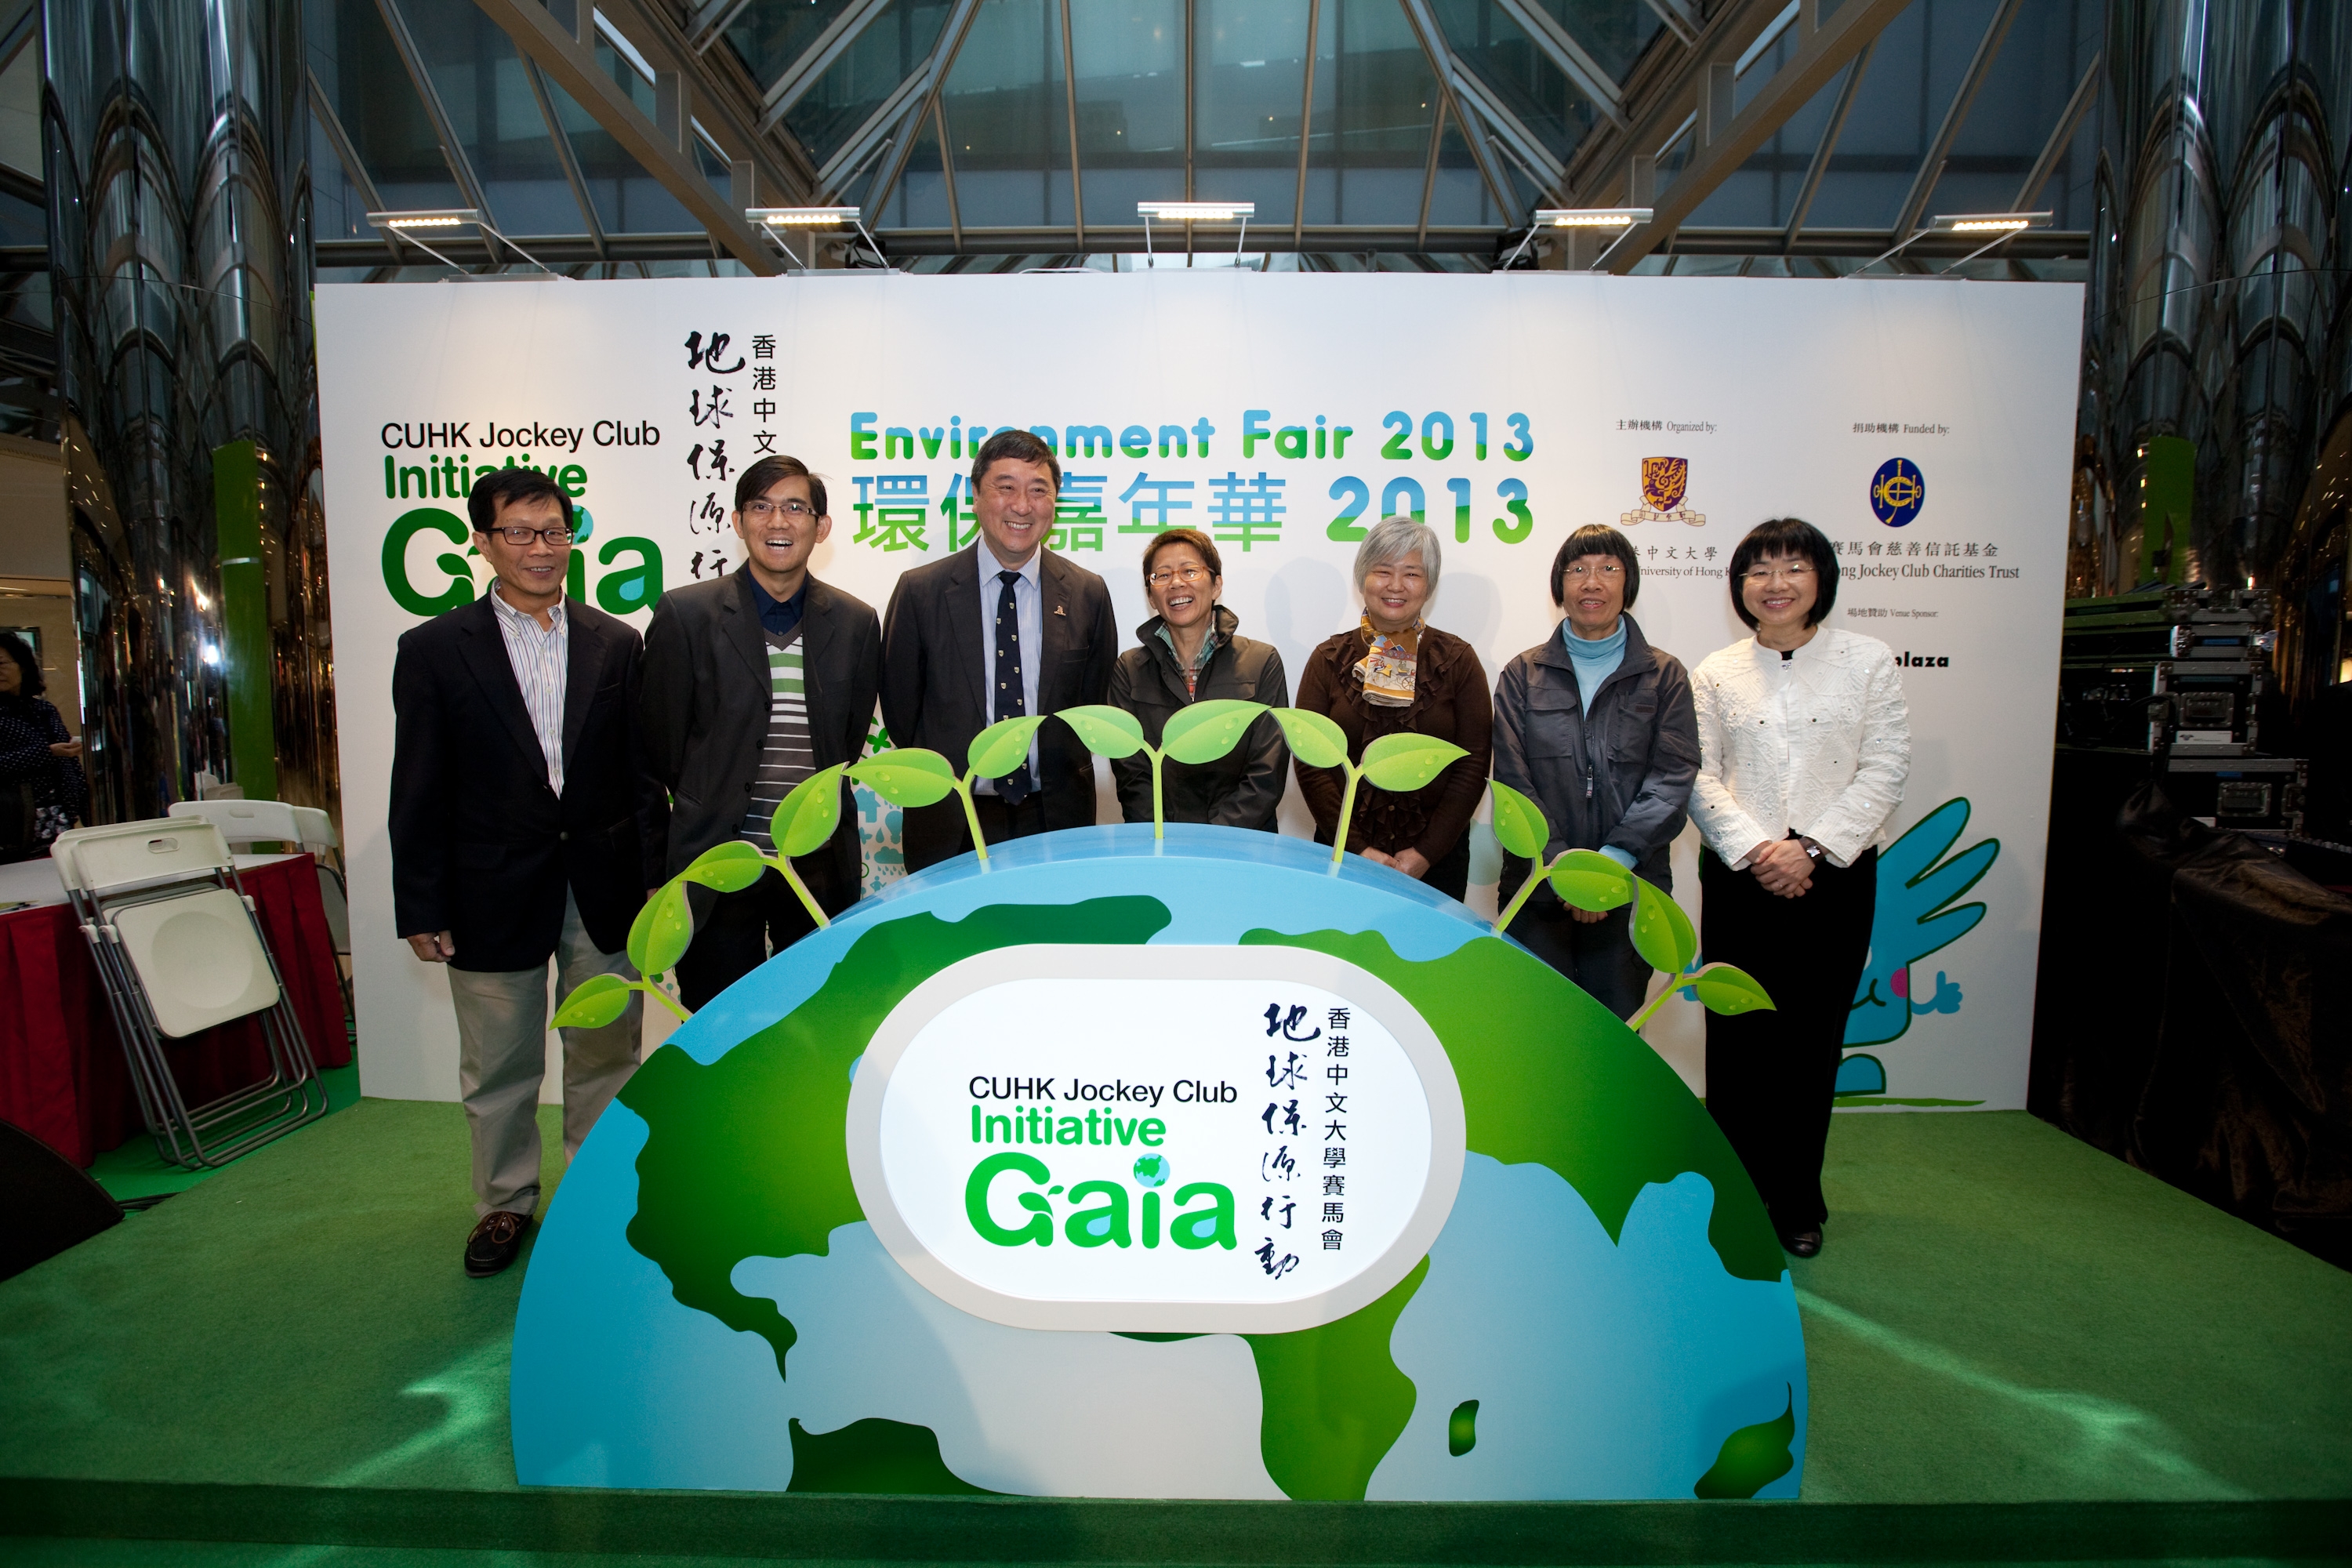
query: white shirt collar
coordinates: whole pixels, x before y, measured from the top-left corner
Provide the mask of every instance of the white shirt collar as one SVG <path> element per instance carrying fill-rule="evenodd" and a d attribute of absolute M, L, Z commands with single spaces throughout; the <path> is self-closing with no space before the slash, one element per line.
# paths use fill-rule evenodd
<path fill-rule="evenodd" d="M 491 582 L 488 596 L 498 616 L 520 627 L 526 627 L 534 635 L 546 636 L 563 628 L 566 624 L 562 599 L 559 598 L 552 607 L 550 624 L 542 628 L 536 617 L 511 605 L 503 596 L 501 581 L 494 576 Z"/>
<path fill-rule="evenodd" d="M 982 568 L 983 581 L 1002 584 L 1002 573 L 1007 570 L 983 537 L 977 544 L 978 559 Z M 1042 563 L 1045 552 L 1042 543 L 1017 571 L 1029 587 L 1039 588 L 1041 582 Z"/>

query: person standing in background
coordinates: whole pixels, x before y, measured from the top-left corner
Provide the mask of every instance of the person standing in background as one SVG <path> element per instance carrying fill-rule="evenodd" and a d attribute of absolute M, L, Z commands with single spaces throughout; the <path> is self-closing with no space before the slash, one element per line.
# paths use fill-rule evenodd
<path fill-rule="evenodd" d="M 45 699 L 45 677 L 30 644 L 14 633 L 0 633 L 0 862 L 25 860 L 44 855 L 58 835 L 81 818 L 88 787 L 79 761 L 83 743 L 70 736 L 56 707 Z"/>
<path fill-rule="evenodd" d="M 1279 654 L 1271 645 L 1237 636 L 1238 616 L 1218 602 L 1223 584 L 1221 561 L 1213 542 L 1195 529 L 1174 528 L 1155 535 L 1142 557 L 1142 574 L 1154 616 L 1136 630 L 1140 646 L 1120 654 L 1111 678 L 1108 701 L 1137 718 L 1149 745 L 1159 746 L 1168 721 L 1192 702 L 1238 699 L 1276 708 L 1287 705 L 1287 681 Z M 1197 766 L 1171 760 L 1162 763 L 1161 808 L 1163 820 L 1234 826 L 1272 832 L 1287 780 L 1289 754 L 1277 722 L 1263 714 L 1232 752 Z M 1125 821 L 1153 821 L 1152 770 L 1140 754 L 1111 762 Z"/>
<path fill-rule="evenodd" d="M 1030 431 L 1006 428 L 989 437 L 976 453 L 970 476 L 980 541 L 943 561 L 907 572 L 895 585 L 885 617 L 880 701 L 893 743 L 939 752 L 961 773 L 973 737 L 995 721 L 1103 702 L 1118 647 L 1110 596 L 1103 579 L 1044 547 L 1055 524 L 1060 470 L 1052 448 Z M 1049 724 L 1039 731 L 1026 759 L 1004 778 L 977 781 L 974 802 L 982 834 L 992 843 L 1096 822 L 1093 759 L 1066 725 Z M 972 848 L 961 806 L 952 799 L 903 813 L 905 864 L 910 873 Z"/>
<path fill-rule="evenodd" d="M 824 484 L 797 458 L 770 455 L 741 470 L 732 523 L 744 545 L 746 561 L 730 574 L 668 591 L 658 602 L 647 632 L 638 717 L 652 772 L 671 793 L 665 879 L 720 842 L 740 837 L 772 855 L 771 819 L 785 794 L 817 772 L 860 758 L 875 710 L 880 668 L 880 626 L 870 605 L 811 576 L 810 561 L 831 530 Z M 780 874 L 770 869 L 752 887 L 729 894 L 693 887 L 696 936 L 675 969 L 681 1000 L 698 1011 L 730 984 L 815 928 L 814 921 Z M 849 784 L 842 781 L 842 818 L 829 842 L 795 866 L 822 908 L 835 915 L 857 900 L 861 879 L 859 831 Z"/>
<path fill-rule="evenodd" d="M 1736 548 L 1727 573 L 1734 610 L 1755 635 L 1707 656 L 1692 677 L 1702 757 L 1690 807 L 1701 832 L 1702 945 L 1706 957 L 1746 969 L 1774 1000 L 1774 1010 L 1706 1016 L 1706 1104 L 1756 1184 L 1786 1250 L 1801 1259 L 1820 1253 L 1827 1208 L 1820 1179 L 1846 1024 L 1870 948 L 1879 848 L 1888 843 L 1911 763 L 1907 707 L 1893 652 L 1878 639 L 1822 626 L 1835 600 L 1840 566 L 1829 541 L 1808 522 L 1790 517 L 1760 523 Z"/>
<path fill-rule="evenodd" d="M 1672 891 L 1671 845 L 1682 828 L 1700 752 L 1689 678 L 1679 660 L 1649 644 L 1630 612 L 1639 592 L 1640 569 L 1632 543 L 1616 528 L 1590 524 L 1572 532 L 1551 563 L 1551 595 L 1565 615 L 1556 635 L 1511 660 L 1497 681 L 1495 712 L 1495 779 L 1537 801 L 1550 827 L 1544 861 L 1572 847 L 1599 851 L 1665 891 Z M 1511 934 L 1623 1020 L 1644 1004 L 1653 970 L 1632 945 L 1631 904 L 1599 913 L 1575 909 L 1545 885 L 1533 893 Z M 1503 868 L 1497 902 L 1507 906 L 1531 872 L 1527 863 L 1509 856 Z"/>
<path fill-rule="evenodd" d="M 1482 667 L 1467 641 L 1426 625 L 1423 612 L 1436 592 L 1442 563 L 1436 531 L 1408 516 L 1391 516 L 1370 529 L 1356 555 L 1354 575 L 1363 605 L 1360 626 L 1326 640 L 1308 654 L 1296 705 L 1332 719 L 1345 733 L 1351 760 L 1360 762 L 1366 745 L 1388 733 L 1412 732 L 1448 741 L 1467 752 L 1420 791 L 1400 795 L 1360 784 L 1345 848 L 1397 869 L 1458 900 L 1467 889 L 1469 824 L 1486 785 L 1491 749 L 1492 701 Z M 1299 785 L 1317 823 L 1317 841 L 1332 844 L 1346 784 L 1340 770 L 1296 766 Z"/>
<path fill-rule="evenodd" d="M 556 961 L 556 1005 L 597 973 L 635 978 L 625 951 L 631 922 L 659 879 L 667 810 L 660 784 L 645 771 L 635 724 L 641 639 L 626 623 L 564 596 L 573 524 L 571 500 L 546 473 L 520 466 L 483 472 L 467 497 L 476 546 L 496 574 L 488 594 L 409 630 L 400 638 L 392 679 L 396 719 L 389 813 L 396 928 L 420 961 L 446 964 L 459 1035 L 459 1087 L 469 1130 L 478 1221 L 464 1248 L 466 1272 L 480 1279 L 513 1263 L 538 1205 L 542 1151 L 537 1116 L 548 1029 L 548 961 Z M 642 998 L 633 994 L 621 1018 L 602 1029 L 563 1029 L 563 1147 L 569 1160 L 638 1061 Z"/>

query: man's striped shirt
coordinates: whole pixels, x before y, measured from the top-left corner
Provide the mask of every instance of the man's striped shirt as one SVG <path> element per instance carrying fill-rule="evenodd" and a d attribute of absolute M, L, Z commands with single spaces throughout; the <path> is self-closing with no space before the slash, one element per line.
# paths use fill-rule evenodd
<path fill-rule="evenodd" d="M 740 835 L 766 853 L 775 852 L 770 832 L 773 814 L 786 794 L 816 772 L 806 706 L 803 676 L 803 644 L 797 626 L 787 635 L 764 634 L 771 676 L 772 700 L 765 745 L 751 784 L 749 806 Z"/>
<path fill-rule="evenodd" d="M 547 627 L 541 628 L 535 617 L 509 605 L 495 580 L 490 594 L 496 618 L 524 704 L 541 748 L 550 789 L 560 797 L 564 788 L 563 743 L 562 732 L 568 670 L 569 639 L 568 619 L 562 601 L 553 606 Z"/>

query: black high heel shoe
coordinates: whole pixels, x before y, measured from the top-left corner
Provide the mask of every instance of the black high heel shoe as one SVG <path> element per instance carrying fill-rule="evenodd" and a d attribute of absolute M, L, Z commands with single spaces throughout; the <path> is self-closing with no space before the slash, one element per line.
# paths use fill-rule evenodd
<path fill-rule="evenodd" d="M 1801 1258 L 1811 1258 L 1821 1252 L 1823 1242 L 1822 1232 L 1817 1228 L 1782 1237 L 1781 1243 L 1785 1250 L 1793 1256 Z"/>

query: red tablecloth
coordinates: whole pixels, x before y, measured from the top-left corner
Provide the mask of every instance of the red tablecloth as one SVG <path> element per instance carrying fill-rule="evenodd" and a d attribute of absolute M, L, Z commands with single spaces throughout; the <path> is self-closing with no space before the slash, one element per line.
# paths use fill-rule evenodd
<path fill-rule="evenodd" d="M 69 905 L 48 905 L 0 916 L 0 1118 L 31 1131 L 80 1166 L 145 1131 L 102 983 Z M 306 853 L 239 872 L 243 887 L 254 901 L 315 1061 L 321 1067 L 341 1067 L 351 1060 L 336 957 L 321 902 L 315 860 Z M 258 1020 L 248 1016 L 167 1046 L 186 1100 L 196 1105 L 262 1076 L 268 1058 Z"/>

